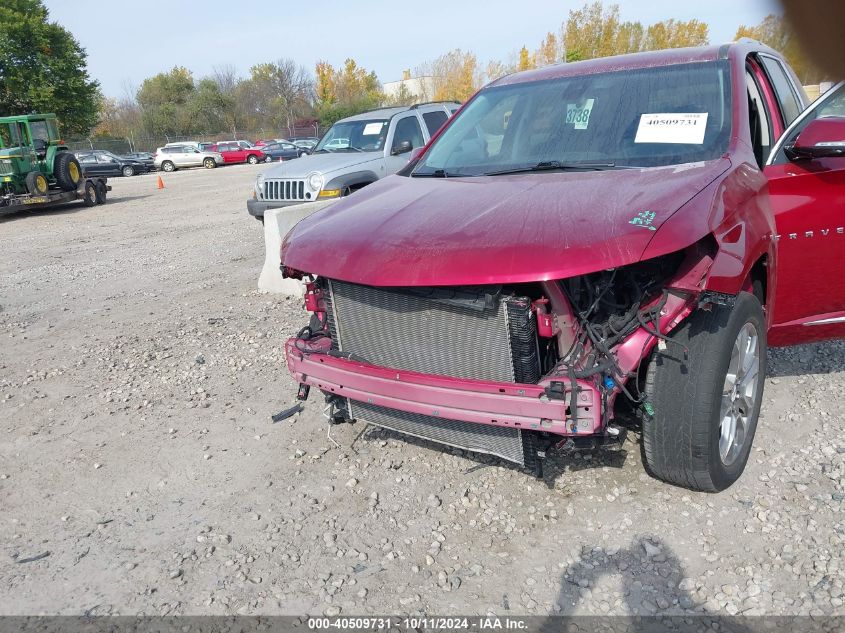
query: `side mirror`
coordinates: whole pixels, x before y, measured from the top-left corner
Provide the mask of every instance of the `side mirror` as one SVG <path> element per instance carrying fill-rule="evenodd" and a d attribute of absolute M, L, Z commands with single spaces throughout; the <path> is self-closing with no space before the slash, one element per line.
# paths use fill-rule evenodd
<path fill-rule="evenodd" d="M 392 155 L 400 155 L 412 151 L 413 147 L 410 141 L 401 141 L 398 145 L 394 146 L 391 152 Z"/>
<path fill-rule="evenodd" d="M 831 157 L 845 157 L 845 117 L 823 117 L 810 122 L 799 135 L 792 146 L 783 148 L 789 160 L 813 159 Z"/>
<path fill-rule="evenodd" d="M 414 149 L 411 154 L 408 160 L 408 162 L 413 162 L 417 160 L 423 154 L 424 146 L 423 147 L 419 147 Z"/>

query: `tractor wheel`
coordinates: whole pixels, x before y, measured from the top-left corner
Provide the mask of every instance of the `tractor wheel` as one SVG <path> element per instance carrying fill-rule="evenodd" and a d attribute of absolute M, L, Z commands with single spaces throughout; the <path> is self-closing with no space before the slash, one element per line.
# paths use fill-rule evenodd
<path fill-rule="evenodd" d="M 56 154 L 53 165 L 53 171 L 57 182 L 62 190 L 67 191 L 71 191 L 76 190 L 80 183 L 82 178 L 82 170 L 78 161 L 75 156 L 68 151 L 62 151 Z"/>
<path fill-rule="evenodd" d="M 46 177 L 40 172 L 33 171 L 27 174 L 25 181 L 27 190 L 31 195 L 38 196 L 46 195 L 48 191 L 48 183 Z"/>
<path fill-rule="evenodd" d="M 89 180 L 86 183 L 84 187 L 83 198 L 83 202 L 86 207 L 90 207 L 96 205 L 96 199 L 97 193 L 96 188 L 93 182 Z"/>
<path fill-rule="evenodd" d="M 95 199 L 97 204 L 103 204 L 106 202 L 107 194 L 107 187 L 105 183 L 101 180 L 96 182 L 96 192 Z"/>

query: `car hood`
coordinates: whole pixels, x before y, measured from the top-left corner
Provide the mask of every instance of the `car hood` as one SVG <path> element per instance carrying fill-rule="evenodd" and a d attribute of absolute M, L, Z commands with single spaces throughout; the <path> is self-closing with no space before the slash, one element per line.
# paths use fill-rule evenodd
<path fill-rule="evenodd" d="M 525 282 L 564 278 L 637 262 L 663 222 L 730 167 L 730 160 L 720 160 L 667 167 L 586 172 L 553 172 L 468 178 L 416 178 L 389 176 L 301 221 L 284 238 L 281 256 L 285 265 L 301 271 L 356 283 L 380 286 L 466 285 Z"/>
<path fill-rule="evenodd" d="M 346 169 L 381 159 L 384 155 L 380 152 L 336 152 L 305 155 L 290 163 L 281 163 L 264 171 L 265 178 L 303 178 L 314 172 L 330 175 L 334 172 Z"/>

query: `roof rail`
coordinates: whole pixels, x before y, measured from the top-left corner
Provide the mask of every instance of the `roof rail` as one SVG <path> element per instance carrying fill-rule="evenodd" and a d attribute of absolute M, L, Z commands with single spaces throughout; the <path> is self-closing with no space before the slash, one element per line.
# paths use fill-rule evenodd
<path fill-rule="evenodd" d="M 455 103 L 461 105 L 461 102 L 456 100 L 435 100 L 437 101 L 432 101 L 415 104 L 411 105 L 409 109 L 416 109 L 422 106 L 438 104 Z"/>

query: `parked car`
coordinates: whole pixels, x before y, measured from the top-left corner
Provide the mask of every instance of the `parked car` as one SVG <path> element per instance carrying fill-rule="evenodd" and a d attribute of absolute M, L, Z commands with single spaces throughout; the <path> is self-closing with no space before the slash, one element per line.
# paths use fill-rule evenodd
<path fill-rule="evenodd" d="M 221 142 L 212 146 L 210 150 L 220 153 L 223 157 L 226 164 L 244 163 L 255 164 L 265 161 L 265 155 L 261 148 L 255 147 L 244 141 L 232 141 L 228 142 Z"/>
<path fill-rule="evenodd" d="M 153 153 L 145 152 L 132 152 L 125 154 L 119 154 L 120 157 L 137 161 L 147 165 L 149 171 L 155 170 L 154 158 L 155 158 Z"/>
<path fill-rule="evenodd" d="M 208 169 L 214 168 L 224 163 L 224 157 L 217 152 L 202 150 L 191 144 L 179 145 L 167 145 L 156 150 L 155 163 L 156 168 L 169 173 L 179 168 L 202 166 Z"/>
<path fill-rule="evenodd" d="M 287 139 L 278 138 L 274 139 L 266 139 L 258 140 L 252 145 L 255 147 L 261 147 L 272 144 L 284 142 L 289 142 Z"/>
<path fill-rule="evenodd" d="M 253 199 L 247 201 L 248 212 L 262 221 L 265 209 L 282 207 L 314 200 L 324 200 L 348 195 L 385 176 L 396 172 L 406 164 L 412 149 L 422 147 L 450 115 L 452 107 L 459 107 L 456 103 L 448 102 L 379 109 L 340 120 L 329 129 L 309 156 L 303 156 L 298 160 L 273 166 L 257 177 Z"/>
<path fill-rule="evenodd" d="M 76 151 L 75 153 L 84 173 L 90 176 L 121 176 L 130 177 L 135 175 L 150 172 L 150 166 L 138 160 L 119 156 L 105 150 Z"/>
<path fill-rule="evenodd" d="M 808 107 L 802 87 L 779 53 L 747 39 L 732 45 L 659 51 L 564 64 L 505 76 L 484 88 L 445 126 L 436 140 L 399 172 L 299 222 L 284 239 L 281 256 L 286 277 L 307 278 L 306 306 L 313 314 L 310 325 L 286 343 L 286 362 L 304 397 L 312 386 L 327 395 L 336 421 L 355 419 L 469 450 L 490 453 L 542 474 L 542 458 L 554 446 L 595 446 L 620 440 L 629 426 L 641 429 L 644 463 L 650 473 L 669 483 L 700 491 L 724 490 L 741 476 L 752 446 L 762 402 L 767 347 L 845 337 L 845 118 L 833 116 L 845 101 L 845 82 Z"/>
<path fill-rule="evenodd" d="M 318 141 L 317 139 L 313 140 L 309 139 L 300 139 L 293 141 L 293 144 L 297 146 L 310 151 L 317 145 Z"/>
<path fill-rule="evenodd" d="M 261 149 L 265 155 L 265 162 L 269 162 L 294 159 L 309 153 L 306 149 L 297 146 L 291 143 L 283 142 L 279 142 L 262 146 Z"/>

